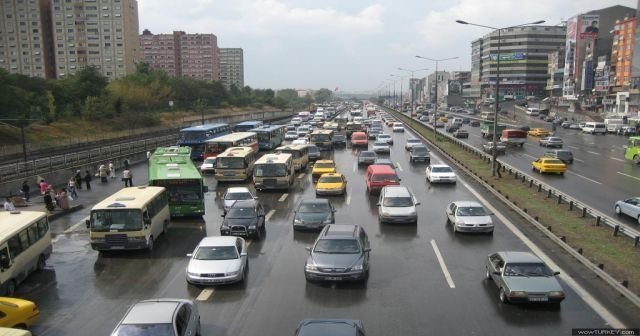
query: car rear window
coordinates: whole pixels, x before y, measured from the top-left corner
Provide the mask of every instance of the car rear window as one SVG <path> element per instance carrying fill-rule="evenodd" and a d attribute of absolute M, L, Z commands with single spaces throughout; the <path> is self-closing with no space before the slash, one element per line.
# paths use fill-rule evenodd
<path fill-rule="evenodd" d="M 399 182 L 398 178 L 396 175 L 390 174 L 376 174 L 372 176 L 372 181 L 377 182 L 382 182 L 386 181 L 393 182 Z"/>

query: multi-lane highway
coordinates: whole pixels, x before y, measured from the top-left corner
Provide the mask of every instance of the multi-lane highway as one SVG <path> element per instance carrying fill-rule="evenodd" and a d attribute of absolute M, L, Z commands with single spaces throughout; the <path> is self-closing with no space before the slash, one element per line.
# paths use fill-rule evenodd
<path fill-rule="evenodd" d="M 494 207 L 496 227 L 494 235 L 454 235 L 445 222 L 444 207 L 453 200 L 479 200 L 480 194 L 472 191 L 462 175 L 457 185 L 431 186 L 425 182 L 423 164 L 410 165 L 404 147 L 405 139 L 411 135 L 407 132 L 393 134 L 395 142 L 389 158 L 398 164 L 397 170 L 403 185 L 410 186 L 421 204 L 418 208 L 419 221 L 416 226 L 380 225 L 377 220 L 376 197 L 367 195 L 363 176 L 365 171 L 354 163 L 358 152 L 350 147 L 323 154 L 337 162 L 339 172 L 345 174 L 349 182 L 347 196 L 330 198 L 337 209 L 337 222 L 361 224 L 368 233 L 371 244 L 371 274 L 368 285 L 306 283 L 303 270 L 307 253 L 304 248 L 314 241 L 317 233 L 300 233 L 292 231 L 292 208 L 303 199 L 316 197 L 309 172 L 300 173 L 293 188 L 287 192 L 258 193 L 267 213 L 267 238 L 263 241 L 250 243 L 249 252 L 250 273 L 247 284 L 208 288 L 189 286 L 185 280 L 186 256 L 202 237 L 219 234 L 221 208 L 220 197 L 227 187 L 240 184 L 218 184 L 213 177 L 207 177 L 206 215 L 203 219 L 173 220 L 166 236 L 160 238 L 153 252 L 124 252 L 100 255 L 89 247 L 87 232 L 81 226 L 69 227 L 74 222 L 67 220 L 52 225 L 69 233 L 57 237 L 53 254 L 45 271 L 34 275 L 20 288 L 20 295 L 38 303 L 43 315 L 33 331 L 38 335 L 107 335 L 131 305 L 138 300 L 161 297 L 191 298 L 197 302 L 202 318 L 202 335 L 291 335 L 300 319 L 316 317 L 351 318 L 363 320 L 368 335 L 567 335 L 575 327 L 606 327 L 612 320 L 605 320 L 606 310 L 596 305 L 587 293 L 575 291 L 575 282 L 563 271 L 561 282 L 568 296 L 560 307 L 507 305 L 499 302 L 496 287 L 484 278 L 483 258 L 493 251 L 528 250 L 535 246 L 525 244 L 526 237 L 513 233 L 514 225 Z M 530 145 L 520 154 L 507 154 L 524 165 L 528 158 L 524 154 L 539 148 Z M 431 162 L 440 162 L 441 158 L 434 154 Z M 569 174 L 565 179 L 579 181 L 577 177 Z M 585 157 L 576 151 L 577 158 Z"/>
<path fill-rule="evenodd" d="M 541 156 L 550 149 L 539 146 L 538 141 L 541 138 L 529 136 L 528 141 L 523 148 L 517 147 L 509 147 L 505 155 L 500 155 L 499 159 L 540 180 L 606 214 L 615 215 L 613 208 L 616 201 L 637 195 L 640 188 L 640 168 L 632 162 L 624 160 L 624 148 L 628 138 L 612 134 L 604 135 L 598 135 L 584 134 L 578 130 L 562 128 L 558 126 L 553 135 L 562 137 L 564 144 L 563 148 L 572 151 L 574 158 L 574 163 L 568 165 L 568 172 L 563 176 L 552 174 L 542 175 L 531 171 L 531 163 Z M 479 148 L 489 140 L 481 137 L 479 128 L 464 125 L 464 129 L 469 130 L 470 138 L 462 140 Z M 512 124 L 527 125 L 534 127 L 541 127 L 551 130 L 551 124 L 532 117 L 518 115 L 518 119 Z M 622 215 L 619 219 L 627 224 L 638 225 L 638 221 Z M 444 133 L 444 128 L 437 131 Z"/>

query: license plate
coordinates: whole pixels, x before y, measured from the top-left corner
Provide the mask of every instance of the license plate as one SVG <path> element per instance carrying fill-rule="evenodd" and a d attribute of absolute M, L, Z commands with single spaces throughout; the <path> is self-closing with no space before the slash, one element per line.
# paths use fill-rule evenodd
<path fill-rule="evenodd" d="M 548 298 L 544 297 L 536 297 L 532 298 L 529 298 L 529 301 L 536 302 L 544 302 L 548 301 Z"/>
<path fill-rule="evenodd" d="M 232 172 L 225 172 L 224 171 L 223 176 L 233 176 L 236 174 Z"/>
<path fill-rule="evenodd" d="M 246 234 L 247 233 L 241 232 L 232 232 L 231 235 L 236 236 L 242 236 Z"/>
<path fill-rule="evenodd" d="M 124 249 L 124 246 L 111 246 L 110 249 L 115 250 L 120 250 Z"/>
<path fill-rule="evenodd" d="M 340 277 L 327 277 L 326 279 L 330 281 L 339 281 L 343 279 Z"/>

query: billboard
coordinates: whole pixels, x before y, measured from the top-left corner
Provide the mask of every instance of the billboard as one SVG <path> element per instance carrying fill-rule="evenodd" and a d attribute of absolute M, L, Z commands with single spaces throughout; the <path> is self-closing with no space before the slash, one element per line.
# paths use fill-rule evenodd
<path fill-rule="evenodd" d="M 599 15 L 582 15 L 580 19 L 580 37 L 597 37 L 599 30 Z"/>
<path fill-rule="evenodd" d="M 565 56 L 564 81 L 573 80 L 574 75 L 574 66 L 576 46 L 577 36 L 578 35 L 577 30 L 578 23 L 577 17 L 572 17 L 567 20 L 567 30 L 565 50 Z"/>
<path fill-rule="evenodd" d="M 458 80 L 450 80 L 448 83 L 447 94 L 450 95 L 460 95 L 462 92 L 462 83 Z"/>

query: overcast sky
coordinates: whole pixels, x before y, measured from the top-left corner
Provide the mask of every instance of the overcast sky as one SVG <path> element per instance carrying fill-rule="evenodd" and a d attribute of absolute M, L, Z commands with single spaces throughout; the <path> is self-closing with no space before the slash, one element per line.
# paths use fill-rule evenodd
<path fill-rule="evenodd" d="M 418 55 L 434 58 L 460 57 L 458 59 L 441 63 L 439 67 L 449 71 L 470 69 L 470 42 L 490 31 L 483 28 L 461 25 L 453 22 L 457 19 L 493 26 L 506 26 L 541 20 L 553 25 L 576 14 L 618 4 L 635 8 L 638 0 L 489 0 L 326 0 L 322 1 L 293 0 L 139 0 L 140 30 L 149 29 L 155 34 L 181 30 L 190 33 L 215 33 L 220 47 L 240 47 L 244 49 L 245 69 L 245 84 L 255 88 L 338 88 L 342 91 L 374 91 L 390 74 L 409 75 L 396 69 L 400 67 L 411 69 L 434 68 L 434 63 L 414 58 Z"/>

